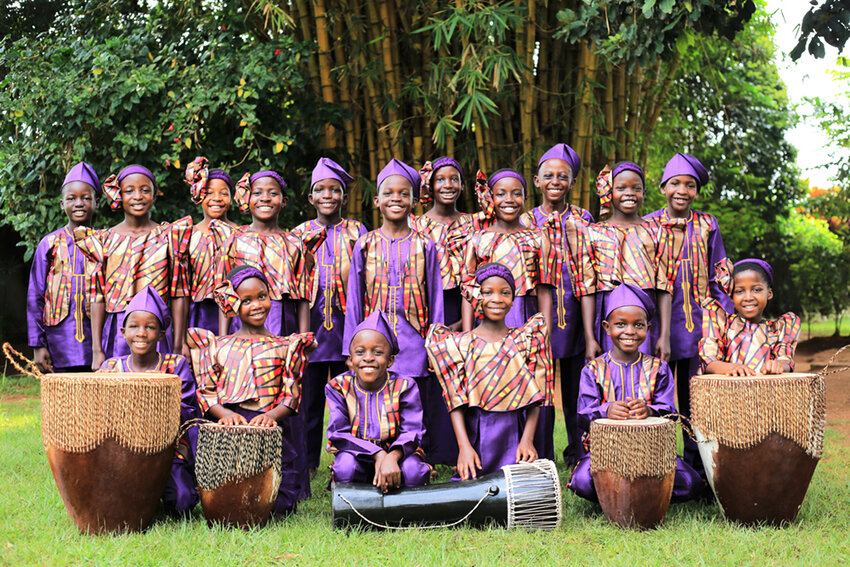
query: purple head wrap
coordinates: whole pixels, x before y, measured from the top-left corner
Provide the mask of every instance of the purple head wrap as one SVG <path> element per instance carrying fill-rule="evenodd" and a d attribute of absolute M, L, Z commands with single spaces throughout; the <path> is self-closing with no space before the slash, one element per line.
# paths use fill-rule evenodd
<path fill-rule="evenodd" d="M 251 266 L 244 265 L 234 268 L 228 275 L 228 279 L 217 286 L 213 292 L 214 299 L 223 312 L 229 317 L 238 316 L 239 308 L 241 304 L 241 299 L 236 290 L 245 280 L 253 277 L 258 279 L 265 283 L 268 288 L 269 285 L 268 280 L 261 271 Z"/>
<path fill-rule="evenodd" d="M 369 330 L 375 331 L 383 335 L 387 340 L 390 346 L 392 354 L 395 355 L 399 353 L 399 347 L 397 339 L 391 328 L 390 324 L 384 312 L 380 311 L 373 311 L 370 315 L 363 320 L 359 325 L 357 325 L 352 336 L 352 340 L 360 331 Z"/>
<path fill-rule="evenodd" d="M 244 266 L 233 270 L 229 278 L 228 278 L 234 290 L 238 290 L 238 288 L 246 279 L 253 278 L 259 279 L 265 283 L 267 287 L 270 287 L 266 276 L 258 269 L 251 266 Z"/>
<path fill-rule="evenodd" d="M 379 190 L 384 180 L 393 175 L 400 175 L 409 181 L 412 187 L 414 200 L 418 200 L 420 193 L 421 177 L 418 171 L 394 157 L 379 173 L 377 177 L 377 186 Z"/>
<path fill-rule="evenodd" d="M 696 180 L 698 190 L 709 182 L 709 175 L 707 170 L 697 158 L 688 154 L 680 153 L 676 153 L 666 164 L 662 178 L 661 184 L 662 188 L 670 178 L 679 175 L 688 175 L 692 177 Z"/>
<path fill-rule="evenodd" d="M 475 274 L 475 279 L 479 286 L 482 282 L 491 277 L 499 277 L 506 281 L 513 292 L 516 293 L 516 286 L 514 277 L 508 268 L 500 263 L 490 262 L 479 267 Z"/>
<path fill-rule="evenodd" d="M 277 181 L 281 188 L 281 190 L 284 196 L 286 195 L 286 184 L 282 177 L 276 172 L 271 170 L 265 170 L 252 174 L 249 179 L 249 186 L 259 179 L 266 177 L 270 177 Z"/>
<path fill-rule="evenodd" d="M 621 283 L 610 293 L 606 299 L 604 314 L 605 320 L 615 310 L 622 307 L 631 306 L 637 306 L 644 310 L 647 314 L 647 318 L 651 319 L 654 313 L 655 308 L 652 300 L 647 293 L 633 284 L 625 283 Z"/>
<path fill-rule="evenodd" d="M 117 182 L 120 184 L 127 176 L 134 174 L 142 174 L 149 178 L 151 181 L 153 188 L 156 189 L 156 181 L 151 171 L 143 166 L 139 165 L 131 165 L 124 168 L 117 176 Z"/>
<path fill-rule="evenodd" d="M 625 171 L 631 171 L 639 175 L 645 189 L 645 176 L 643 170 L 635 163 L 626 161 L 617 164 L 611 172 L 611 183 L 613 188 L 613 186 L 616 176 Z"/>
<path fill-rule="evenodd" d="M 218 179 L 224 181 L 227 185 L 232 193 L 235 189 L 235 185 L 232 179 L 224 170 L 218 169 L 214 169 L 209 171 L 208 180 Z"/>
<path fill-rule="evenodd" d="M 126 167 L 117 175 L 111 175 L 103 182 L 102 189 L 111 202 L 110 207 L 115 210 L 121 208 L 122 202 L 120 184 L 124 179 L 130 175 L 138 173 L 144 175 L 150 179 L 154 192 L 156 189 L 156 183 L 153 174 L 146 168 L 140 165 L 131 165 Z"/>
<path fill-rule="evenodd" d="M 64 179 L 62 187 L 68 184 L 76 181 L 80 181 L 92 186 L 98 199 L 102 194 L 102 188 L 98 177 L 92 166 L 83 161 L 81 161 L 73 166 Z"/>
<path fill-rule="evenodd" d="M 527 190 L 527 185 L 525 180 L 521 174 L 514 170 L 510 169 L 502 169 L 493 173 L 488 179 L 487 184 L 491 191 L 496 182 L 507 177 L 511 177 L 520 181 L 524 190 Z"/>
<path fill-rule="evenodd" d="M 157 291 L 152 286 L 146 286 L 134 296 L 125 309 L 125 314 L 122 320 L 122 327 L 126 327 L 126 320 L 132 312 L 139 311 L 145 311 L 154 315 L 159 321 L 163 330 L 168 328 L 171 323 L 171 318 L 167 306 Z"/>
<path fill-rule="evenodd" d="M 774 273 L 771 265 L 763 260 L 755 258 L 748 258 L 736 262 L 733 266 L 733 274 L 738 270 L 736 269 L 745 264 L 754 264 L 762 268 L 766 274 L 768 278 L 768 282 L 772 287 L 773 283 Z"/>
<path fill-rule="evenodd" d="M 355 179 L 341 166 L 333 160 L 329 158 L 321 157 L 312 171 L 310 189 L 319 181 L 326 179 L 335 179 L 341 183 L 343 190 L 346 190 L 348 185 Z"/>
<path fill-rule="evenodd" d="M 429 184 L 432 188 L 437 170 L 449 166 L 454 167 L 459 173 L 461 180 L 461 186 L 463 183 L 463 170 L 460 164 L 454 159 L 450 157 L 440 157 L 431 164 L 432 168 L 429 180 Z"/>
<path fill-rule="evenodd" d="M 543 154 L 538 163 L 538 170 L 545 161 L 552 159 L 560 159 L 568 163 L 571 168 L 573 177 L 576 177 L 581 167 L 581 160 L 577 153 L 568 145 L 564 143 L 560 143 L 553 146 Z"/>

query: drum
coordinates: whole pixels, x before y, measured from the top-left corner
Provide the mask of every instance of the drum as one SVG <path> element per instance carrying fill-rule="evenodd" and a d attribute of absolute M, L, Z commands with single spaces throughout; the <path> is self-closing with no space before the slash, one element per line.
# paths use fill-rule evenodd
<path fill-rule="evenodd" d="M 181 379 L 176 375 L 149 373 L 76 373 L 41 375 L 41 402 L 42 438 L 53 475 L 67 510 L 82 533 L 143 531 L 150 525 L 169 476 L 180 425 Z"/>
<path fill-rule="evenodd" d="M 676 453 L 675 422 L 659 417 L 649 417 L 644 419 L 617 420 L 604 418 L 592 421 L 590 425 L 590 470 L 600 504 L 605 515 L 610 521 L 626 528 L 652 529 L 663 521 L 671 499 L 676 469 Z"/>
<path fill-rule="evenodd" d="M 217 524 L 247 528 L 264 525 L 270 517 L 282 478 L 282 430 L 278 427 L 259 427 L 247 425 L 226 426 L 212 423 L 200 425 L 195 470 L 199 493 L 203 511 L 209 525 Z"/>
<path fill-rule="evenodd" d="M 708 480 L 726 518 L 744 524 L 766 523 L 773 525 L 794 521 L 801 506 L 816 465 L 822 454 L 825 423 L 825 386 L 822 376 L 811 374 L 784 374 L 743 378 L 714 375 L 695 376 L 691 380 L 691 402 L 692 422 Z"/>
<path fill-rule="evenodd" d="M 553 530 L 559 525 L 562 515 L 561 487 L 554 462 L 544 459 L 533 462 L 504 466 L 501 471 L 472 480 L 393 490 L 385 494 L 372 485 L 363 483 L 334 483 L 332 487 L 333 496 L 332 509 L 334 527 L 374 527 L 388 529 L 414 527 L 449 527 L 465 523 L 474 526 L 493 524 L 513 529 L 538 530 Z"/>

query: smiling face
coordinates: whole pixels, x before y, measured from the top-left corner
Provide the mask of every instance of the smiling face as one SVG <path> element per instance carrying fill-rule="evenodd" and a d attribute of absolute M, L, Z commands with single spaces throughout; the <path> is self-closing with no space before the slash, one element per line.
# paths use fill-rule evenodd
<path fill-rule="evenodd" d="M 681 217 L 688 214 L 691 206 L 697 195 L 698 191 L 697 180 L 693 177 L 689 175 L 679 175 L 670 178 L 661 189 L 662 194 L 666 197 L 669 213 L 673 216 Z"/>
<path fill-rule="evenodd" d="M 496 217 L 500 220 L 507 223 L 513 223 L 518 222 L 518 219 L 522 212 L 524 203 L 524 189 L 520 181 L 514 177 L 503 177 L 496 182 L 491 189 L 491 193 Z"/>
<path fill-rule="evenodd" d="M 612 311 L 606 320 L 602 322 L 606 332 L 611 338 L 614 348 L 627 356 L 635 354 L 646 339 L 648 329 L 647 312 L 637 306 L 623 306 Z"/>
<path fill-rule="evenodd" d="M 239 285 L 236 291 L 239 296 L 241 301 L 238 314 L 244 326 L 259 328 L 263 326 L 270 310 L 271 306 L 271 301 L 268 288 L 264 282 L 258 278 L 254 277 L 248 277 Z"/>
<path fill-rule="evenodd" d="M 769 284 L 760 273 L 753 270 L 744 270 L 734 275 L 734 285 L 731 298 L 736 312 L 750 322 L 757 323 L 761 321 L 768 301 L 773 298 L 773 291 Z"/>
<path fill-rule="evenodd" d="M 484 280 L 480 285 L 480 305 L 484 318 L 490 321 L 499 322 L 505 319 L 513 304 L 514 300 L 514 293 L 507 281 L 495 275 Z"/>
<path fill-rule="evenodd" d="M 67 184 L 62 188 L 61 195 L 61 203 L 63 208 L 71 223 L 82 226 L 90 224 L 93 216 L 96 205 L 96 199 L 94 189 L 87 183 L 80 181 L 75 181 Z"/>
<path fill-rule="evenodd" d="M 385 220 L 393 222 L 399 222 L 407 219 L 412 208 L 413 200 L 413 193 L 410 181 L 401 175 L 391 175 L 384 180 L 378 190 L 378 194 L 374 200 L 375 207 L 378 207 Z"/>
<path fill-rule="evenodd" d="M 571 191 L 575 183 L 575 179 L 570 165 L 565 160 L 554 158 L 547 160 L 541 164 L 534 178 L 534 184 L 540 190 L 544 200 L 551 204 L 558 204 L 563 202 L 568 199 Z"/>
<path fill-rule="evenodd" d="M 287 200 L 279 183 L 273 177 L 261 177 L 252 183 L 249 198 L 249 209 L 251 214 L 254 219 L 264 222 L 269 222 L 276 221 L 282 208 L 286 205 Z"/>
<path fill-rule="evenodd" d="M 121 333 L 127 342 L 132 354 L 138 356 L 149 354 L 156 350 L 158 342 L 164 337 L 165 333 L 158 318 L 152 313 L 145 311 L 132 311 L 126 318 Z"/>
<path fill-rule="evenodd" d="M 215 219 L 220 219 L 225 217 L 229 209 L 231 201 L 231 195 L 229 187 L 225 181 L 220 179 L 213 179 L 208 181 L 207 188 L 207 194 L 201 204 L 203 210 L 206 218 Z"/>
<path fill-rule="evenodd" d="M 387 370 L 393 363 L 395 358 L 391 350 L 391 345 L 385 336 L 379 332 L 367 329 L 357 332 L 350 343 L 347 365 L 350 370 L 354 372 L 357 379 L 362 388 L 369 391 L 380 389 L 387 380 Z"/>
<path fill-rule="evenodd" d="M 431 182 L 432 188 L 432 196 L 435 202 L 444 205 L 451 205 L 455 204 L 461 193 L 462 188 L 460 172 L 453 166 L 442 166 L 433 175 Z"/>
<path fill-rule="evenodd" d="M 308 201 L 316 210 L 319 215 L 328 218 L 332 218 L 339 215 L 342 207 L 347 203 L 347 196 L 344 191 L 342 184 L 337 179 L 325 179 L 319 181 L 314 184 L 308 196 Z"/>
<path fill-rule="evenodd" d="M 143 217 L 148 216 L 155 200 L 155 191 L 153 183 L 146 175 L 139 173 L 135 173 L 127 176 L 120 182 L 120 193 L 122 201 L 122 207 L 126 215 L 137 217 Z"/>
<path fill-rule="evenodd" d="M 629 170 L 625 170 L 617 175 L 612 184 L 612 207 L 623 215 L 628 216 L 638 215 L 645 196 L 644 186 L 640 176 L 636 173 Z"/>

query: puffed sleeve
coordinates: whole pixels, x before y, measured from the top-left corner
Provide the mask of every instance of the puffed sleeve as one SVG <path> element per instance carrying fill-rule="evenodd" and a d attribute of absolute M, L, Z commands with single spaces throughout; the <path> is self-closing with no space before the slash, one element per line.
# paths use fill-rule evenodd
<path fill-rule="evenodd" d="M 283 371 L 281 391 L 273 405 L 276 406 L 282 404 L 297 412 L 300 405 L 300 386 L 303 373 L 309 358 L 307 350 L 314 343 L 314 334 L 310 332 L 290 335 L 286 338 L 288 342 L 282 366 Z"/>
<path fill-rule="evenodd" d="M 50 263 L 48 256 L 51 247 L 47 237 L 40 241 L 33 257 L 29 280 L 26 309 L 28 328 L 28 346 L 35 348 L 47 346 L 45 331 L 43 323 L 45 301 L 46 281 Z"/>
<path fill-rule="evenodd" d="M 441 324 L 431 325 L 426 337 L 426 347 L 431 367 L 440 379 L 443 392 L 449 411 L 468 404 L 468 396 L 466 378 L 465 360 L 457 336 L 447 327 Z"/>
<path fill-rule="evenodd" d="M 170 293 L 172 298 L 185 297 L 190 294 L 189 261 L 189 247 L 193 226 L 193 220 L 189 215 L 170 224 L 168 231 L 168 251 L 171 275 Z"/>
<path fill-rule="evenodd" d="M 769 324 L 770 353 L 771 359 L 778 360 L 789 360 L 792 372 L 794 368 L 794 356 L 801 327 L 801 322 L 799 317 L 793 313 L 788 312 Z"/>
<path fill-rule="evenodd" d="M 554 369 L 551 352 L 549 331 L 543 314 L 537 313 L 528 320 L 523 327 L 521 333 L 525 347 L 527 359 L 526 363 L 533 376 L 538 390 L 544 393 L 544 405 L 554 405 Z"/>
<path fill-rule="evenodd" d="M 372 456 L 381 451 L 381 447 L 374 443 L 355 436 L 351 433 L 351 421 L 345 399 L 345 395 L 337 381 L 333 379 L 324 387 L 329 410 L 329 417 L 327 429 L 327 452 L 334 454 L 340 451 L 350 452 L 354 454 Z"/>
<path fill-rule="evenodd" d="M 581 372 L 577 405 L 578 425 L 586 431 L 589 431 L 590 422 L 597 419 L 606 417 L 610 402 L 602 403 L 602 393 L 597 381 L 598 364 L 596 362 L 597 359 L 585 365 Z"/>
<path fill-rule="evenodd" d="M 401 393 L 399 410 L 400 420 L 398 428 L 398 435 L 389 448 L 388 452 L 398 449 L 402 452 L 403 458 L 407 458 L 418 449 L 424 434 L 423 415 L 423 410 L 418 388 L 414 380 L 399 378 L 407 383 L 407 388 Z"/>
<path fill-rule="evenodd" d="M 91 302 L 96 303 L 105 303 L 104 288 L 105 283 L 104 276 L 104 268 L 105 258 L 104 256 L 103 233 L 89 227 L 77 227 L 74 231 L 74 240 L 77 247 L 91 264 L 92 276 L 91 281 L 90 294 Z"/>
<path fill-rule="evenodd" d="M 187 332 L 186 344 L 189 349 L 196 382 L 196 391 L 199 408 L 205 413 L 213 406 L 219 404 L 218 389 L 218 382 L 221 369 L 218 365 L 216 358 L 216 337 L 214 333 L 202 328 L 190 328 Z"/>
<path fill-rule="evenodd" d="M 315 255 L 321 247 L 327 236 L 327 232 L 325 228 L 302 231 L 301 235 L 296 237 L 290 233 L 298 243 L 299 254 L 297 260 L 293 258 L 292 268 L 295 283 L 291 288 L 292 299 L 311 300 L 313 296 L 314 282 L 316 275 L 316 268 Z"/>
<path fill-rule="evenodd" d="M 702 337 L 699 343 L 699 352 L 700 360 L 703 371 L 711 362 L 725 361 L 726 355 L 726 333 L 728 318 L 728 314 L 718 302 L 708 297 L 702 304 L 703 313 L 702 322 Z"/>
<path fill-rule="evenodd" d="M 226 279 L 227 274 L 236 266 L 234 261 L 237 244 L 237 237 L 239 233 L 238 228 L 230 234 L 222 246 L 218 262 L 218 268 L 215 273 L 215 277 L 214 288 L 220 286 Z"/>
<path fill-rule="evenodd" d="M 463 247 L 459 252 L 461 258 L 460 267 L 460 274 L 461 292 L 464 298 L 475 307 L 479 296 L 479 287 L 475 279 L 475 274 L 479 264 L 479 259 L 477 253 L 477 246 L 480 233 L 475 233 L 465 240 Z"/>
<path fill-rule="evenodd" d="M 97 372 L 110 372 L 108 373 L 124 372 L 122 361 L 122 357 L 116 357 L 105 360 Z"/>

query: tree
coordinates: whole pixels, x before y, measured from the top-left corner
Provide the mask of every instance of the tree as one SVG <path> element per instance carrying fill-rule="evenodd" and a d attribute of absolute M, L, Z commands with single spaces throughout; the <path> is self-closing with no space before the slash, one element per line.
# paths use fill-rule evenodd
<path fill-rule="evenodd" d="M 797 44 L 790 53 L 791 58 L 796 62 L 806 50 L 815 58 L 823 58 L 825 54 L 824 41 L 837 49 L 840 54 L 850 35 L 850 3 L 846 0 L 824 0 L 819 7 L 817 0 L 811 0 L 812 6 L 804 16 L 800 24 L 800 36 Z"/>

